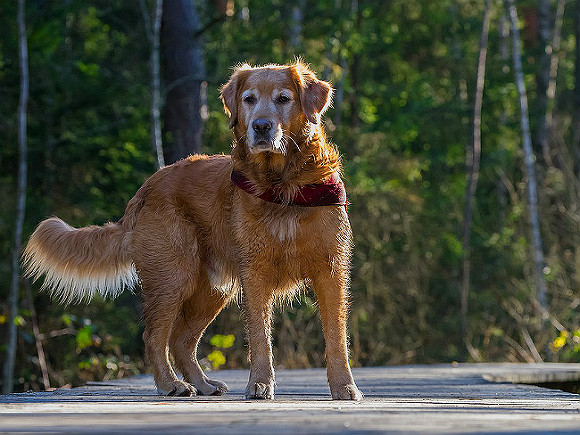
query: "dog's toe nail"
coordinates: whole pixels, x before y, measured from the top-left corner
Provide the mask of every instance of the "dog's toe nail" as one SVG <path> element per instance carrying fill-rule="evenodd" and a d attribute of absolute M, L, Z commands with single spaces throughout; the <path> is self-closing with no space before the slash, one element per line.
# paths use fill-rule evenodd
<path fill-rule="evenodd" d="M 345 385 L 333 391 L 332 395 L 333 399 L 338 400 L 348 400 L 361 401 L 363 398 L 363 396 L 359 389 L 353 384 Z"/>
<path fill-rule="evenodd" d="M 247 390 L 246 398 L 251 399 L 273 399 L 274 397 L 273 391 L 273 387 L 267 384 L 258 382 L 254 384 L 253 383 L 252 387 Z"/>

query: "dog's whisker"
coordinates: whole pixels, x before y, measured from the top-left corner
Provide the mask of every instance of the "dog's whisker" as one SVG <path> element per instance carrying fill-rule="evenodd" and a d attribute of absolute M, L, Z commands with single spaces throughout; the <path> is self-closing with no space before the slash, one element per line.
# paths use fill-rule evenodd
<path fill-rule="evenodd" d="M 283 134 L 283 138 L 287 140 L 290 139 L 294 144 L 300 153 L 302 151 L 298 144 L 288 133 L 292 134 L 293 133 L 286 131 L 288 130 L 282 130 Z"/>
<path fill-rule="evenodd" d="M 282 130 L 286 133 L 293 136 L 297 137 L 296 133 L 293 132 L 289 130 Z"/>
<path fill-rule="evenodd" d="M 287 140 L 286 136 L 283 135 L 280 140 L 280 149 L 281 153 L 285 155 L 287 150 Z"/>

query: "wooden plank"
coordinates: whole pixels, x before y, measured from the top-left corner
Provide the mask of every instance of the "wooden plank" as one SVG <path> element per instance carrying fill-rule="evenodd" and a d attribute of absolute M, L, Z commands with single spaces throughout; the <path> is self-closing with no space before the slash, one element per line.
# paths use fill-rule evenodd
<path fill-rule="evenodd" d="M 580 395 L 528 385 L 490 382 L 484 378 L 499 380 L 517 376 L 556 376 L 561 380 L 564 373 L 576 375 L 580 372 L 580 364 L 468 364 L 369 368 L 354 369 L 354 375 L 366 399 L 360 403 L 331 401 L 323 369 L 281 370 L 277 372 L 277 395 L 275 401 L 248 401 L 242 397 L 249 372 L 241 370 L 218 371 L 210 374 L 228 383 L 231 392 L 221 397 L 174 398 L 157 396 L 151 376 L 142 376 L 86 385 L 76 389 L 0 396 L 0 432 L 16 432 L 150 433 L 155 432 L 180 433 L 216 433 L 220 431 L 230 434 L 253 433 L 365 433 L 378 431 L 384 433 L 495 433 L 556 431 L 561 434 L 580 434 Z"/>

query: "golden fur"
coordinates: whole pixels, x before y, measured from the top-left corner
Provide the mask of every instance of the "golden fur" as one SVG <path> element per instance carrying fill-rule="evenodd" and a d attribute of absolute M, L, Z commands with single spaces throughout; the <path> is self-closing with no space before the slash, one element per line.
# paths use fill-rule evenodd
<path fill-rule="evenodd" d="M 333 399 L 358 400 L 362 397 L 353 380 L 348 361 L 346 325 L 348 274 L 351 245 L 351 232 L 345 206 L 302 207 L 281 205 L 264 201 L 234 186 L 229 178 L 233 169 L 243 172 L 256 187 L 256 193 L 276 186 L 285 198 L 292 198 L 302 185 L 324 182 L 340 169 L 340 158 L 334 146 L 326 141 L 320 118 L 330 104 L 332 91 L 327 83 L 319 80 L 302 62 L 284 66 L 274 65 L 254 68 L 247 65 L 238 67 L 220 93 L 235 139 L 231 156 L 192 156 L 160 170 L 148 179 L 128 204 L 124 216 L 118 223 L 74 229 L 56 217 L 43 221 L 32 235 L 24 253 L 24 262 L 29 276 L 45 275 L 45 285 L 53 295 L 66 302 L 91 298 L 97 291 L 107 296 L 140 283 L 144 303 L 145 345 L 159 391 L 171 395 L 222 394 L 228 389 L 224 383 L 209 379 L 200 368 L 196 358 L 197 343 L 207 326 L 241 287 L 247 323 L 251 368 L 246 397 L 268 399 L 274 396 L 274 377 L 270 329 L 273 300 L 308 282 L 316 294 L 325 337 L 328 379 Z M 183 379 L 179 380 L 169 361 L 169 351 Z"/>

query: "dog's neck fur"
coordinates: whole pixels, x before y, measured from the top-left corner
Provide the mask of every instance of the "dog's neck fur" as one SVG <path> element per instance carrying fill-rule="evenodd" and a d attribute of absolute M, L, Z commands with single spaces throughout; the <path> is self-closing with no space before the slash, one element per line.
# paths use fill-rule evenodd
<path fill-rule="evenodd" d="M 326 141 L 324 129 L 320 124 L 309 124 L 310 132 L 307 127 L 299 138 L 295 138 L 296 142 L 290 141 L 286 153 L 282 154 L 270 152 L 263 152 L 254 154 L 250 152 L 244 140 L 245 136 L 239 137 L 236 133 L 236 141 L 232 152 L 232 156 L 235 170 L 243 172 L 248 179 L 255 185 L 257 192 L 261 192 L 273 187 L 278 189 L 285 195 L 292 197 L 302 185 L 322 183 L 327 180 L 336 172 L 341 170 L 340 157 L 334 145 Z"/>

